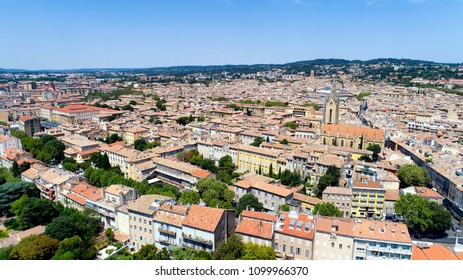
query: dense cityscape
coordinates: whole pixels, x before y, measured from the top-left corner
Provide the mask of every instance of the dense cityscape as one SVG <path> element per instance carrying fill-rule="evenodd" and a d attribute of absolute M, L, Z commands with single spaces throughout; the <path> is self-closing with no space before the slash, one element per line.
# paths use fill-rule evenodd
<path fill-rule="evenodd" d="M 349 60 L 318 59 L 284 64 L 167 67 L 162 68 L 46 70 L 0 69 L 0 259 L 41 260 L 415 260 L 463 260 L 462 220 L 463 216 L 463 65 L 400 59 Z"/>

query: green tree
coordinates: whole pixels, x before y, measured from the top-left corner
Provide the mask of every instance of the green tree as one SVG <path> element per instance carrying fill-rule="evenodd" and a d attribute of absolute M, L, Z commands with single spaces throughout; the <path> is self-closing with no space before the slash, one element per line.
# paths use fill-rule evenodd
<path fill-rule="evenodd" d="M 301 183 L 301 179 L 299 174 L 298 173 L 294 173 L 287 169 L 280 174 L 280 180 L 283 185 L 290 186 L 292 187 L 297 185 Z"/>
<path fill-rule="evenodd" d="M 133 255 L 134 260 L 169 260 L 169 254 L 166 248 L 164 248 L 160 251 L 159 252 L 155 245 L 148 244 L 143 246 L 142 246 L 140 250 L 134 254 Z"/>
<path fill-rule="evenodd" d="M 240 215 L 243 210 L 246 210 L 246 208 L 250 209 L 254 209 L 254 211 L 262 211 L 263 209 L 263 204 L 259 202 L 257 198 L 252 194 L 245 194 L 240 198 L 238 203 L 236 207 L 236 211 L 237 215 Z"/>
<path fill-rule="evenodd" d="M 120 108 L 124 111 L 132 111 L 135 109 L 130 105 L 128 104 L 123 106 Z"/>
<path fill-rule="evenodd" d="M 432 224 L 432 219 L 433 213 L 430 207 L 430 204 L 428 200 L 417 195 L 413 195 L 409 193 L 405 194 L 407 195 L 402 195 L 395 205 L 395 212 L 405 218 L 405 222 L 408 228 L 411 232 L 418 233 L 424 233 Z"/>
<path fill-rule="evenodd" d="M 289 143 L 287 139 L 283 139 L 284 140 L 280 141 L 280 144 L 286 145 L 290 144 Z"/>
<path fill-rule="evenodd" d="M 316 193 L 317 197 L 321 198 L 323 191 L 329 186 L 338 186 L 341 174 L 340 169 L 333 165 L 329 166 L 326 172 L 320 179 L 318 183 Z"/>
<path fill-rule="evenodd" d="M 47 260 L 51 259 L 57 250 L 59 245 L 59 241 L 55 239 L 51 238 L 47 236 L 41 236 L 31 235 L 21 240 L 18 245 L 14 247 L 10 254 L 10 259 L 23 260 Z"/>
<path fill-rule="evenodd" d="M 186 205 L 187 204 L 191 204 L 189 205 L 195 204 L 199 204 L 201 198 L 200 197 L 199 193 L 195 191 L 184 191 L 180 197 L 179 201 Z"/>
<path fill-rule="evenodd" d="M 381 146 L 377 144 L 372 144 L 374 145 L 370 145 L 367 147 L 367 151 L 368 150 L 373 152 L 372 159 L 372 161 L 376 162 L 377 160 L 378 162 L 379 154 L 381 151 Z"/>
<path fill-rule="evenodd" d="M 226 209 L 232 208 L 232 204 L 234 196 L 234 194 L 232 191 L 228 190 L 227 185 L 215 179 L 211 178 L 205 178 L 207 179 L 202 179 L 197 182 L 196 187 L 201 197 L 201 198 L 208 206 L 213 207 L 228 208 Z"/>
<path fill-rule="evenodd" d="M 0 260 L 9 260 L 10 258 L 11 251 L 13 250 L 13 246 L 8 246 L 10 247 L 0 248 Z"/>
<path fill-rule="evenodd" d="M 58 152 L 58 150 L 54 147 L 50 145 L 48 146 L 44 146 L 38 154 L 37 156 L 37 160 L 43 161 L 45 163 L 50 163 L 53 159 L 57 159 L 59 155 Z"/>
<path fill-rule="evenodd" d="M 253 142 L 250 144 L 251 146 L 260 147 L 260 146 L 264 140 L 262 137 L 258 136 L 256 137 L 255 137 Z"/>
<path fill-rule="evenodd" d="M 397 176 L 401 183 L 401 187 L 418 186 L 423 186 L 427 185 L 430 181 L 430 177 L 427 171 L 423 168 L 413 164 L 409 164 L 403 166 L 399 168 L 397 172 Z"/>
<path fill-rule="evenodd" d="M 284 125 L 284 127 L 286 127 L 290 128 L 294 130 L 298 128 L 298 124 L 296 122 L 290 121 L 292 122 L 286 122 Z"/>
<path fill-rule="evenodd" d="M 112 229 L 111 228 L 107 228 L 105 231 L 105 234 L 107 238 L 110 243 L 114 241 L 115 234 L 114 233 Z"/>
<path fill-rule="evenodd" d="M 78 235 L 65 239 L 60 242 L 59 243 L 58 249 L 52 259 L 55 260 L 75 260 L 82 259 L 82 255 L 85 249 L 86 249 L 82 240 Z"/>
<path fill-rule="evenodd" d="M 54 205 L 51 201 L 47 199 L 35 198 L 24 198 L 24 195 L 20 200 L 21 209 L 14 204 L 13 211 L 15 211 L 17 215 L 18 229 L 23 230 L 31 228 L 35 226 L 41 225 L 45 225 L 51 222 L 58 215 L 58 211 L 55 209 Z"/>
<path fill-rule="evenodd" d="M 244 244 L 244 255 L 240 258 L 243 260 L 275 260 L 276 258 L 276 253 L 274 248 L 270 246 L 263 246 L 251 243 L 248 243 Z"/>
<path fill-rule="evenodd" d="M 216 250 L 216 251 L 213 252 L 213 259 L 218 260 L 237 260 L 241 258 L 244 254 L 245 252 L 245 248 L 243 243 L 241 239 L 242 238 L 237 235 L 232 235 L 231 237 L 227 239 L 227 241 L 220 243 Z"/>
<path fill-rule="evenodd" d="M 203 159 L 203 160 L 200 165 L 201 168 L 209 171 L 213 173 L 216 173 L 218 171 L 218 167 L 215 165 L 215 161 L 210 159 Z"/>
<path fill-rule="evenodd" d="M 271 163 L 270 162 L 268 175 L 271 179 L 272 178 L 274 177 L 273 170 L 273 164 Z"/>
<path fill-rule="evenodd" d="M 434 202 L 430 202 L 430 209 L 432 213 L 432 218 L 431 216 L 432 224 L 428 227 L 428 232 L 434 235 L 444 235 L 446 230 L 447 230 L 451 229 L 452 225 L 452 216 L 451 212 L 446 209 L 445 207 Z"/>
<path fill-rule="evenodd" d="M 290 209 L 289 205 L 285 204 L 281 204 L 283 205 L 280 205 L 278 210 L 280 211 L 289 212 L 290 210 Z"/>
<path fill-rule="evenodd" d="M 92 243 L 94 236 L 98 233 L 100 224 L 100 217 L 94 210 L 87 208 L 82 212 L 72 208 L 66 208 L 60 215 L 47 225 L 45 233 L 49 236 L 56 239 L 61 240 L 72 237 L 76 235 L 79 236 L 87 247 Z"/>
<path fill-rule="evenodd" d="M 316 215 L 318 214 L 323 216 L 338 217 L 342 217 L 343 215 L 341 211 L 334 205 L 330 203 L 326 202 L 323 202 L 325 203 L 315 205 L 313 213 Z"/>
<path fill-rule="evenodd" d="M 78 170 L 78 165 L 75 159 L 68 157 L 67 157 L 62 161 L 63 167 L 64 169 L 69 171 L 74 172 Z"/>
<path fill-rule="evenodd" d="M 64 144 L 60 141 L 56 140 L 53 140 L 46 142 L 43 147 L 43 150 L 45 150 L 48 152 L 53 152 L 52 158 L 57 159 L 55 160 L 62 161 L 60 160 L 64 159 L 64 151 L 66 148 Z M 55 149 L 56 151 L 55 153 L 53 149 L 49 149 L 48 147 L 51 147 Z"/>
<path fill-rule="evenodd" d="M 39 197 L 40 193 L 33 183 L 23 182 L 8 182 L 0 185 L 0 216 L 7 215 L 13 203 L 14 202 L 19 199 L 25 194 L 29 197 Z"/>
<path fill-rule="evenodd" d="M 11 168 L 11 173 L 13 173 L 13 176 L 18 177 L 22 174 L 20 174 L 19 166 L 16 160 L 14 160 Z"/>

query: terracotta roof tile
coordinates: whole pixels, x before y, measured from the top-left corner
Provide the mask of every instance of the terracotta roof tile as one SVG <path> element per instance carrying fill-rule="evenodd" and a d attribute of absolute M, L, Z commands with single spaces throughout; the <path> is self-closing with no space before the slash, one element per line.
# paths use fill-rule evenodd
<path fill-rule="evenodd" d="M 225 211 L 224 209 L 214 208 L 203 206 L 196 205 L 192 205 L 190 208 L 188 213 L 182 224 L 185 226 L 191 227 L 205 231 L 214 232 L 219 223 L 221 218 Z"/>

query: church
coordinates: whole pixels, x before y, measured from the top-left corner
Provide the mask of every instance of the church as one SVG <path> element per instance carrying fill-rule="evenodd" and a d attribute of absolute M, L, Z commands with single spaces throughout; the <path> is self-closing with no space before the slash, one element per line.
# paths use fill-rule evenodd
<path fill-rule="evenodd" d="M 323 145 L 344 147 L 365 150 L 367 149 L 369 145 L 377 144 L 383 147 L 385 142 L 383 130 L 372 128 L 339 124 L 339 99 L 335 86 L 325 100 L 324 108 L 323 121 L 320 131 L 320 140 Z"/>

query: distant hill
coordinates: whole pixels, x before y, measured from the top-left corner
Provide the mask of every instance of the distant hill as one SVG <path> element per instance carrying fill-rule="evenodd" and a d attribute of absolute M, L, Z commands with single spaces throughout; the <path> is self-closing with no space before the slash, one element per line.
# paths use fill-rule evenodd
<path fill-rule="evenodd" d="M 134 72 L 138 73 L 143 72 L 151 74 L 185 74 L 201 72 L 209 72 L 228 71 L 246 73 L 254 73 L 260 71 L 265 71 L 277 68 L 286 69 L 307 69 L 314 66 L 324 66 L 328 65 L 339 66 L 346 66 L 355 64 L 366 65 L 385 63 L 394 64 L 401 64 L 409 66 L 424 66 L 443 65 L 454 66 L 463 65 L 463 63 L 441 63 L 429 61 L 407 59 L 385 58 L 381 58 L 363 61 L 359 60 L 351 60 L 330 58 L 328 59 L 319 59 L 293 62 L 282 64 L 265 64 L 243 65 L 220 65 L 192 66 L 151 67 L 149 68 L 88 68 L 76 69 L 54 70 L 49 69 L 39 70 L 11 69 L 6 69 L 0 68 L 0 73 L 74 73 L 78 72 L 82 73 L 89 72 Z"/>

